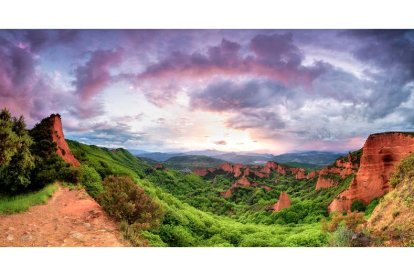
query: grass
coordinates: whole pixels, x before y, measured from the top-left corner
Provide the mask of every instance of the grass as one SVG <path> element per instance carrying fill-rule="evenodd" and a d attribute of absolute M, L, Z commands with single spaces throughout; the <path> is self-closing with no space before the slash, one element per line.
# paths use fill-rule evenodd
<path fill-rule="evenodd" d="M 0 195 L 0 214 L 8 214 L 24 212 L 25 211 L 32 206 L 46 203 L 49 198 L 51 197 L 58 187 L 57 184 L 53 184 L 47 186 L 40 190 L 35 192 L 13 196 Z"/>

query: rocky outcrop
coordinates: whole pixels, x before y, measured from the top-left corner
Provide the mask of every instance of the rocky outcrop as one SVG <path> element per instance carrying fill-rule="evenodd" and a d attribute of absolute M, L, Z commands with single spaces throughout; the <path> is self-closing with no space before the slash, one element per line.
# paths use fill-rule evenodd
<path fill-rule="evenodd" d="M 154 169 L 157 170 L 164 170 L 165 168 L 163 164 L 159 163 L 158 163 L 154 165 Z"/>
<path fill-rule="evenodd" d="M 255 165 L 251 166 L 240 164 L 236 164 L 224 163 L 216 168 L 207 168 L 209 169 L 201 168 L 197 168 L 193 170 L 194 173 L 202 177 L 206 176 L 210 173 L 220 174 L 221 173 L 233 175 L 236 178 L 245 177 L 268 178 L 272 171 L 279 173 L 277 174 L 285 175 L 289 173 L 293 174 L 297 180 L 306 179 L 310 179 L 303 168 L 289 168 L 272 161 L 268 161 L 263 167 Z"/>
<path fill-rule="evenodd" d="M 208 170 L 207 169 L 195 168 L 193 171 L 193 173 L 199 176 L 203 177 L 207 175 L 208 174 Z"/>
<path fill-rule="evenodd" d="M 311 179 L 316 177 L 317 175 L 318 177 L 318 172 L 317 171 L 314 171 L 310 172 L 306 175 L 306 179 Z"/>
<path fill-rule="evenodd" d="M 273 171 L 275 171 L 280 174 L 283 175 L 285 175 L 286 174 L 288 169 L 281 165 L 277 163 L 272 161 L 267 161 L 265 165 L 261 171 L 263 174 L 268 175 Z"/>
<path fill-rule="evenodd" d="M 290 199 L 287 193 L 286 192 L 282 192 L 279 197 L 279 198 L 278 202 L 274 204 L 273 209 L 275 211 L 279 211 L 285 208 L 286 208 L 290 207 L 291 203 Z"/>
<path fill-rule="evenodd" d="M 348 156 L 337 159 L 333 165 L 322 169 L 318 171 L 318 178 L 315 189 L 317 190 L 323 188 L 327 188 L 332 187 L 338 185 L 337 178 L 343 179 L 352 174 L 356 173 L 359 167 L 359 161 L 357 153 L 354 155 L 348 154 Z"/>
<path fill-rule="evenodd" d="M 293 175 L 295 175 L 295 179 L 299 180 L 304 179 L 306 178 L 305 171 L 303 168 L 291 168 L 290 170 Z"/>
<path fill-rule="evenodd" d="M 233 190 L 231 189 L 229 189 L 224 192 L 219 193 L 222 195 L 220 196 L 223 196 L 224 198 L 228 198 L 231 197 L 232 193 Z"/>
<path fill-rule="evenodd" d="M 316 185 L 316 190 L 318 190 L 322 188 L 328 188 L 336 186 L 338 184 L 334 179 L 330 178 L 326 175 L 320 175 L 318 178 Z"/>
<path fill-rule="evenodd" d="M 251 185 L 250 181 L 245 177 L 243 177 L 239 179 L 233 184 L 233 187 L 247 187 L 251 186 Z"/>
<path fill-rule="evenodd" d="M 63 131 L 62 126 L 61 116 L 58 114 L 53 114 L 47 119 L 51 121 L 52 128 L 51 132 L 52 136 L 52 140 L 56 143 L 57 147 L 56 151 L 59 156 L 61 156 L 64 161 L 76 167 L 80 167 L 80 163 L 74 156 L 71 152 L 67 143 L 65 139 Z"/>
<path fill-rule="evenodd" d="M 329 206 L 329 211 L 349 211 L 353 201 L 360 200 L 364 203 L 367 204 L 375 198 L 382 196 L 390 190 L 389 179 L 395 169 L 397 164 L 405 157 L 414 152 L 414 138 L 413 134 L 393 132 L 391 133 L 383 133 L 370 135 L 364 145 L 359 169 L 354 179 L 349 188 L 340 194 Z"/>

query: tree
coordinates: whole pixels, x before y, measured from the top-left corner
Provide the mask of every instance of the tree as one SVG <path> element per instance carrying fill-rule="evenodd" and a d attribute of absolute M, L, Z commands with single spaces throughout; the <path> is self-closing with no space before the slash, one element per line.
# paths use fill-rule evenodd
<path fill-rule="evenodd" d="M 33 157 L 30 151 L 30 148 L 33 142 L 26 129 L 26 126 L 23 117 L 17 118 L 11 116 L 8 110 L 4 109 L 0 112 L 0 189 L 4 191 L 13 193 L 24 190 L 31 184 L 30 175 L 35 166 Z"/>

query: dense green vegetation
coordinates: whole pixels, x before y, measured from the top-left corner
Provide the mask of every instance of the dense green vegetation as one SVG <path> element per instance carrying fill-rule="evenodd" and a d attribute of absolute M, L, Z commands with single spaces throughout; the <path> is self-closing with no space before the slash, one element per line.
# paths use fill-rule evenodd
<path fill-rule="evenodd" d="M 330 234 L 322 230 L 320 220 L 327 217 L 327 207 L 331 200 L 349 185 L 352 176 L 345 179 L 336 179 L 339 185 L 328 189 L 315 190 L 315 179 L 307 180 L 296 180 L 293 174 L 281 175 L 274 172 L 269 177 L 261 178 L 250 175 L 247 179 L 255 185 L 233 188 L 231 196 L 224 198 L 221 193 L 229 189 L 235 181 L 234 177 L 224 173 L 215 174 L 203 178 L 185 170 L 166 169 L 152 166 L 149 162 L 135 157 L 124 149 L 110 149 L 86 145 L 73 141 L 68 141 L 71 151 L 81 163 L 79 169 L 68 165 L 56 154 L 56 146 L 51 135 L 51 121 L 46 118 L 29 131 L 25 129 L 23 118 L 17 119 L 10 116 L 6 110 L 0 115 L 2 127 L 0 137 L 7 147 L 1 147 L 1 186 L 3 194 L 0 198 L 0 212 L 13 212 L 25 210 L 31 205 L 44 202 L 56 190 L 56 185 L 44 186 L 59 181 L 81 184 L 102 205 L 106 212 L 117 220 L 124 235 L 133 245 L 170 246 L 322 246 L 328 244 Z M 186 156 L 185 158 L 178 158 L 181 164 L 178 169 L 193 166 L 216 166 L 223 162 L 217 159 Z M 271 208 L 283 190 L 289 194 L 292 204 L 279 212 L 273 212 Z M 10 192 L 38 191 L 11 197 Z M 15 167 L 13 162 L 20 165 Z"/>
<path fill-rule="evenodd" d="M 57 184 L 52 184 L 54 185 L 49 185 L 36 192 L 30 192 L 12 196 L 3 194 L 4 195 L 0 195 L 0 214 L 8 214 L 26 211 L 30 206 L 37 205 L 45 203 L 47 199 L 51 197 L 57 188 Z"/>
<path fill-rule="evenodd" d="M 88 193 L 90 195 L 95 198 L 97 198 L 104 190 L 101 176 L 97 173 L 95 169 L 86 165 L 82 165 L 80 168 L 79 173 L 80 175 L 78 180 L 85 188 L 85 189 Z"/>
<path fill-rule="evenodd" d="M 23 117 L 18 118 L 12 117 L 10 113 L 4 108 L 0 113 L 0 191 L 14 193 L 24 191 L 30 184 L 30 174 L 34 167 L 34 158 L 30 151 L 30 147 L 33 143 L 33 142 L 26 129 Z"/>
<path fill-rule="evenodd" d="M 139 234 L 126 223 L 121 224 L 121 228 L 126 236 L 133 240 L 146 239 L 151 246 L 322 246 L 328 243 L 328 235 L 322 231 L 321 226 L 316 219 L 311 223 L 287 224 L 283 223 L 265 225 L 261 223 L 255 224 L 252 218 L 244 218 L 243 223 L 241 217 L 242 211 L 250 208 L 253 214 L 257 206 L 243 203 L 243 195 L 238 202 L 235 198 L 226 200 L 217 193 L 229 188 L 233 180 L 225 175 L 219 175 L 207 181 L 191 173 L 184 173 L 173 170 L 156 170 L 149 167 L 137 157 L 135 162 L 129 158 L 130 153 L 120 150 L 112 151 L 107 149 L 84 145 L 70 140 L 69 144 L 76 157 L 81 155 L 83 163 L 95 169 L 104 177 L 111 175 L 128 175 L 154 200 L 159 204 L 164 216 L 159 226 L 153 226 L 146 230 L 140 229 Z M 278 177 L 280 188 L 286 189 L 291 184 L 291 191 L 297 190 L 298 194 L 301 188 L 307 187 L 308 193 L 304 192 L 304 197 L 314 190 L 314 181 L 302 182 L 300 187 L 291 183 L 293 176 Z M 280 191 L 274 191 L 273 194 L 254 197 L 252 203 L 258 204 L 262 209 L 268 202 L 274 203 Z M 273 212 L 264 211 L 268 216 L 272 216 Z M 329 191 L 328 195 L 335 195 L 336 191 Z M 100 161 L 104 161 L 107 165 L 103 166 Z M 131 167 L 131 162 L 137 165 Z"/>
<path fill-rule="evenodd" d="M 18 118 L 12 117 L 10 113 L 5 109 L 0 112 L 0 190 L 2 193 L 15 194 L 31 191 L 39 190 L 45 186 L 58 180 L 72 182 L 76 182 L 78 175 L 78 171 L 74 168 L 64 162 L 56 153 L 56 145 L 52 139 L 52 124 L 48 117 L 39 123 L 30 131 L 26 130 L 26 126 L 23 117 Z"/>
<path fill-rule="evenodd" d="M 248 178 L 251 183 L 256 183 L 258 187 L 239 187 L 233 190 L 231 197 L 225 199 L 220 193 L 230 188 L 235 179 L 229 175 L 219 174 L 210 179 L 205 179 L 193 174 L 182 173 L 172 170 L 155 170 L 148 174 L 146 178 L 159 187 L 175 196 L 179 199 L 201 210 L 210 212 L 219 215 L 226 215 L 244 223 L 276 224 L 303 223 L 312 223 L 317 222 L 322 218 L 328 216 L 327 207 L 332 200 L 348 186 L 353 176 L 343 179 L 335 175 L 338 186 L 326 189 L 315 190 L 315 179 L 297 181 L 293 175 L 280 175 L 276 173 L 272 173 L 269 178 Z M 268 210 L 277 200 L 282 191 L 287 191 L 292 201 L 292 206 L 277 213 Z"/>
<path fill-rule="evenodd" d="M 102 148 L 92 145 L 91 146 L 68 140 L 67 141 L 73 155 L 84 165 L 94 168 L 100 175 L 103 178 L 110 175 L 129 175 L 129 176 L 141 178 L 145 176 L 145 170 L 150 169 L 150 166 L 145 162 L 134 156 L 124 149 L 112 149 Z"/>

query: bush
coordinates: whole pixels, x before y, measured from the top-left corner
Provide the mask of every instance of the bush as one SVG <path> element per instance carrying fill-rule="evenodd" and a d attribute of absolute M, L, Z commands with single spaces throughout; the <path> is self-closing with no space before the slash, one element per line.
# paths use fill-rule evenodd
<path fill-rule="evenodd" d="M 335 231 L 332 236 L 332 238 L 331 242 L 332 246 L 341 247 L 350 247 L 351 245 L 351 240 L 354 233 L 353 232 L 353 231 L 345 226 L 344 223 L 341 223 Z"/>
<path fill-rule="evenodd" d="M 333 232 L 337 230 L 341 224 L 343 224 L 348 228 L 354 231 L 355 231 L 357 227 L 365 222 L 364 215 L 364 213 L 356 212 L 352 212 L 344 215 L 339 213 L 334 213 L 330 221 L 324 221 L 322 222 L 322 226 L 323 230 L 329 232 Z"/>
<path fill-rule="evenodd" d="M 107 213 L 119 221 L 125 220 L 129 225 L 133 224 L 140 229 L 149 229 L 158 226 L 163 216 L 163 211 L 160 205 L 147 195 L 143 189 L 137 186 L 130 177 L 122 176 L 109 176 L 104 179 L 103 184 L 104 190 L 97 199 Z"/>
<path fill-rule="evenodd" d="M 366 208 L 364 204 L 361 200 L 356 200 L 352 202 L 351 209 L 352 212 L 364 212 Z"/>
<path fill-rule="evenodd" d="M 322 246 L 326 245 L 327 241 L 327 239 L 326 234 L 321 233 L 323 232 L 317 231 L 312 229 L 312 230 L 301 232 L 303 233 L 294 234 L 290 236 L 286 239 L 286 243 L 285 246 L 291 246 L 309 247 Z"/>
<path fill-rule="evenodd" d="M 379 203 L 379 199 L 377 198 L 376 198 L 370 202 L 366 207 L 365 211 L 365 215 L 369 217 L 371 215 L 375 208 Z"/>
<path fill-rule="evenodd" d="M 196 246 L 197 244 L 197 240 L 190 231 L 189 229 L 183 226 L 179 225 L 178 226 L 166 225 L 165 224 L 160 227 L 160 236 L 164 242 L 167 242 L 169 246 L 176 247 L 189 247 Z"/>
<path fill-rule="evenodd" d="M 398 166 L 396 170 L 392 175 L 390 179 L 390 183 L 393 188 L 394 188 L 402 181 L 404 177 L 413 177 L 414 175 L 414 154 L 412 154 L 402 160 Z"/>
<path fill-rule="evenodd" d="M 80 179 L 79 179 L 81 183 L 85 188 L 88 193 L 89 194 L 93 197 L 96 198 L 102 193 L 104 189 L 102 184 L 102 180 L 100 176 L 96 171 L 95 169 L 86 165 L 82 165 L 80 169 Z"/>

